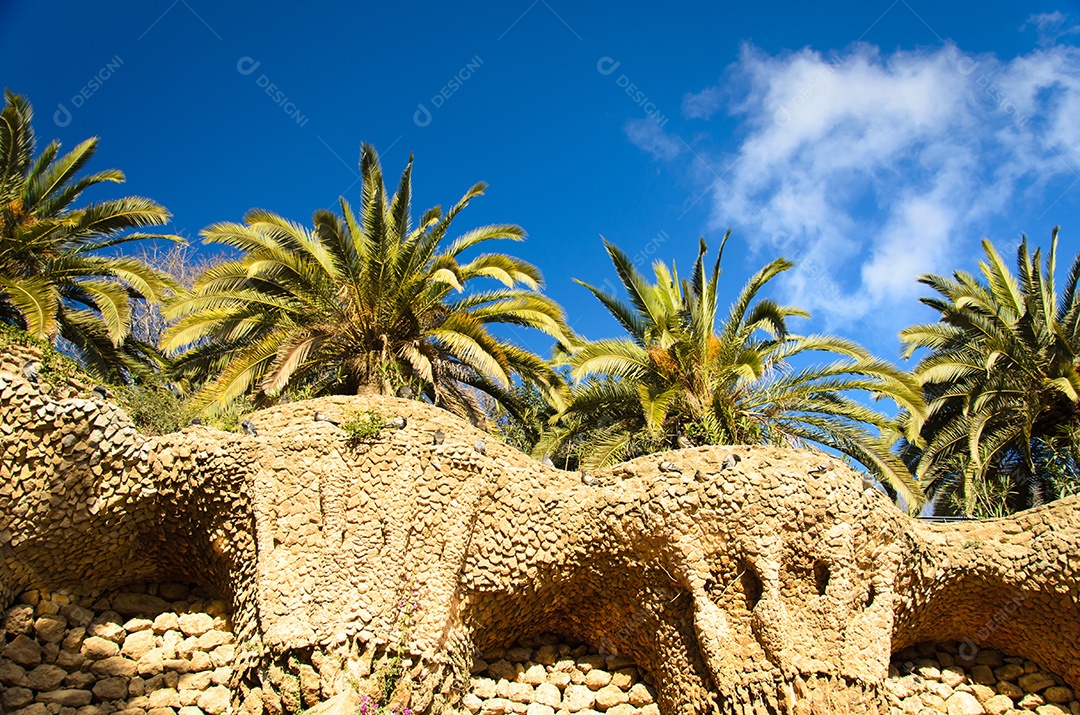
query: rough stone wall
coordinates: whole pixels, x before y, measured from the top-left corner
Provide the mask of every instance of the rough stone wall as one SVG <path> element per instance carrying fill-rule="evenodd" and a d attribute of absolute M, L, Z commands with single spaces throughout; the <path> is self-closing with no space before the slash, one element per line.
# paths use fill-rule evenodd
<path fill-rule="evenodd" d="M 299 712 L 304 706 L 289 684 L 316 677 L 323 700 L 369 689 L 390 656 L 406 658 L 394 702 L 418 712 L 442 712 L 455 705 L 468 687 L 472 655 L 551 631 L 629 659 L 654 678 L 660 712 L 784 712 L 884 712 L 890 652 L 915 643 L 946 638 L 994 647 L 1045 663 L 1074 687 L 1080 686 L 1079 499 L 1067 500 L 1007 520 L 957 527 L 930 527 L 905 518 L 880 493 L 863 490 L 858 475 L 818 453 L 764 448 L 699 448 L 642 458 L 593 475 L 596 484 L 542 465 L 491 439 L 478 450 L 483 433 L 428 405 L 391 398 L 326 398 L 252 414 L 257 437 L 197 427 L 153 439 L 137 434 L 120 410 L 96 398 L 51 396 L 25 381 L 9 358 L 0 369 L 0 603 L 31 587 L 80 593 L 148 581 L 184 581 L 210 586 L 230 603 L 239 650 L 230 684 L 236 706 L 256 715 Z M 354 443 L 331 422 L 312 420 L 316 409 L 335 421 L 369 408 L 408 421 L 403 429 L 388 428 L 370 443 Z"/>
<path fill-rule="evenodd" d="M 196 715 L 224 715 L 231 710 L 232 692 L 229 687 L 236 647 L 223 602 L 177 583 L 163 583 L 139 591 L 129 590 L 79 597 L 73 594 L 26 591 L 4 614 L 0 653 L 0 710 L 13 715 Z"/>

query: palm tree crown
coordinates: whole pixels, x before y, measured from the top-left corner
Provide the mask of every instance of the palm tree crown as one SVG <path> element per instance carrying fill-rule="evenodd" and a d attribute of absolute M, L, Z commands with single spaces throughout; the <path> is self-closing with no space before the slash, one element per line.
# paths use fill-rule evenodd
<path fill-rule="evenodd" d="M 0 119 L 0 321 L 17 326 L 37 338 L 53 342 L 62 337 L 73 346 L 88 368 L 100 377 L 114 377 L 139 367 L 135 355 L 149 347 L 130 344 L 132 299 L 159 300 L 175 283 L 166 275 L 132 258 L 102 254 L 100 250 L 147 238 L 181 239 L 126 231 L 166 223 L 170 215 L 162 206 L 145 198 L 128 197 L 71 208 L 85 189 L 103 182 L 123 183 L 124 175 L 117 169 L 76 177 L 94 154 L 98 140 L 89 138 L 61 157 L 59 143 L 53 140 L 34 160 L 35 138 L 31 125 L 32 109 L 25 97 L 7 91 Z"/>
<path fill-rule="evenodd" d="M 906 357 L 918 349 L 927 350 L 914 371 L 927 392 L 928 412 L 922 431 L 924 446 L 910 445 L 907 457 L 939 508 L 975 515 L 991 515 L 1033 506 L 1056 496 L 1055 477 L 1061 477 L 1063 464 L 1075 480 L 1077 434 L 1080 429 L 1080 380 L 1076 371 L 1080 354 L 1080 301 L 1076 292 L 1080 274 L 1080 255 L 1074 259 L 1063 293 L 1058 297 L 1054 284 L 1057 256 L 1057 228 L 1044 264 L 1040 248 L 1032 255 L 1025 236 L 1018 249 L 1015 276 L 989 241 L 982 241 L 987 260 L 979 262 L 983 280 L 965 272 L 955 272 L 952 278 L 924 274 L 919 280 L 941 294 L 921 301 L 940 313 L 939 322 L 909 327 L 900 334 L 907 344 Z"/>
<path fill-rule="evenodd" d="M 859 390 L 890 398 L 917 414 L 922 406 L 917 382 L 848 340 L 828 335 L 799 336 L 788 332 L 788 319 L 807 316 L 806 311 L 756 297 L 765 284 L 793 265 L 782 258 L 769 263 L 747 281 L 725 319 L 717 327 L 718 287 L 723 243 L 711 273 L 705 267 L 706 246 L 703 238 L 689 280 L 680 280 L 675 270 L 658 261 L 654 266 L 656 282 L 650 284 L 621 250 L 604 241 L 630 303 L 583 283 L 627 331 L 629 337 L 592 341 L 571 353 L 568 361 L 578 381 L 562 419 L 536 448 L 548 453 L 564 439 L 585 437 L 583 466 L 595 467 L 682 444 L 823 444 L 850 456 L 868 467 L 913 508 L 922 503 L 921 491 L 902 462 L 889 450 L 896 424 L 846 395 Z M 841 357 L 829 364 L 795 369 L 789 363 L 796 356 L 812 352 L 832 353 Z"/>
<path fill-rule="evenodd" d="M 376 150 L 364 144 L 361 153 L 362 192 L 358 216 L 345 198 L 340 199 L 341 215 L 323 210 L 315 212 L 311 230 L 264 210 L 250 210 L 243 224 L 219 223 L 202 232 L 208 242 L 225 244 L 244 252 L 239 259 L 214 266 L 198 279 L 193 290 L 178 297 L 166 314 L 177 321 L 165 336 L 165 348 L 179 352 L 178 368 L 189 376 L 216 375 L 201 391 L 198 404 L 220 407 L 253 390 L 264 400 L 294 389 L 313 394 L 377 391 L 387 393 L 407 382 L 435 403 L 479 420 L 481 416 L 475 389 L 511 405 L 514 376 L 536 383 L 552 401 L 564 387 L 556 374 L 537 356 L 489 332 L 489 325 L 500 323 L 537 329 L 563 342 L 569 334 L 561 307 L 538 291 L 542 276 L 532 264 L 501 253 L 484 253 L 462 263 L 458 258 L 470 248 L 494 239 L 523 240 L 524 230 L 511 224 L 477 227 L 448 242 L 447 233 L 455 216 L 487 187 L 478 183 L 444 214 L 438 206 L 425 212 L 416 228 L 410 227 L 411 158 L 392 197 L 387 193 Z M 464 293 L 467 282 L 490 277 L 504 284 L 501 288 Z"/>

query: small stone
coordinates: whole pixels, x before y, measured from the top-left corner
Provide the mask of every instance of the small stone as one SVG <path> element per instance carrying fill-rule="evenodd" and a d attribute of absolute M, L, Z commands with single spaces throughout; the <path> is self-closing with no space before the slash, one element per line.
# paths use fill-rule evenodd
<path fill-rule="evenodd" d="M 51 715 L 51 712 L 44 703 L 39 702 L 30 705 L 14 712 L 12 715 Z"/>
<path fill-rule="evenodd" d="M 120 652 L 127 657 L 137 661 L 144 655 L 156 646 L 156 642 L 157 638 L 152 630 L 139 630 L 128 635 L 123 642 L 123 646 Z"/>
<path fill-rule="evenodd" d="M 543 665 L 554 665 L 557 659 L 557 648 L 553 645 L 543 645 L 534 652 L 534 661 Z"/>
<path fill-rule="evenodd" d="M 1035 672 L 1020 677 L 1018 681 L 1019 686 L 1027 693 L 1034 693 L 1056 685 L 1055 681 L 1050 675 L 1043 672 Z"/>
<path fill-rule="evenodd" d="M 982 715 L 985 711 L 983 707 L 971 693 L 960 692 L 956 692 L 946 700 L 946 712 L 950 715 Z"/>
<path fill-rule="evenodd" d="M 179 629 L 179 619 L 176 613 L 170 612 L 166 612 L 159 615 L 154 619 L 152 627 L 155 634 L 162 635 L 168 631 Z"/>
<path fill-rule="evenodd" d="M 1034 710 L 1040 706 L 1046 704 L 1043 697 L 1035 693 L 1027 693 L 1021 698 L 1017 704 L 1017 708 L 1028 710 Z"/>
<path fill-rule="evenodd" d="M 993 649 L 981 649 L 976 655 L 974 662 L 980 665 L 985 665 L 991 668 L 1002 666 L 1004 662 L 1002 654 L 998 651 Z"/>
<path fill-rule="evenodd" d="M 546 678 L 547 674 L 544 666 L 537 663 L 528 664 L 524 672 L 521 677 L 522 681 L 531 685 L 536 686 L 546 682 Z"/>
<path fill-rule="evenodd" d="M 95 696 L 102 700 L 117 700 L 125 698 L 129 695 L 129 683 L 127 678 L 113 677 L 115 678 L 107 678 L 99 681 L 93 686 L 92 691 Z"/>
<path fill-rule="evenodd" d="M 27 685 L 25 686 L 37 691 L 49 691 L 57 689 L 68 675 L 67 671 L 54 665 L 41 665 L 27 673 Z"/>
<path fill-rule="evenodd" d="M 213 618 L 207 614 L 203 613 L 185 613 L 179 617 L 179 627 L 185 636 L 193 636 L 197 637 L 202 635 L 213 628 Z"/>
<path fill-rule="evenodd" d="M 1073 692 L 1070 688 L 1063 686 L 1053 686 L 1047 688 L 1042 694 L 1046 701 L 1053 704 L 1066 704 L 1073 700 Z"/>
<path fill-rule="evenodd" d="M 481 710 L 481 715 L 503 715 L 510 711 L 511 702 L 503 698 L 493 698 L 483 703 Z"/>
<path fill-rule="evenodd" d="M 638 711 L 636 708 L 627 703 L 623 703 L 613 707 L 606 711 L 606 715 L 637 715 Z"/>
<path fill-rule="evenodd" d="M 489 678 L 472 678 L 470 691 L 474 693 L 481 699 L 486 700 L 496 697 L 496 685 L 495 681 Z"/>
<path fill-rule="evenodd" d="M 562 700 L 562 694 L 557 686 L 546 682 L 536 686 L 535 691 L 535 698 L 534 702 L 554 708 L 559 708 Z"/>
<path fill-rule="evenodd" d="M 124 616 L 156 616 L 171 609 L 169 603 L 158 597 L 148 594 L 125 593 L 117 595 L 112 601 L 112 609 Z"/>
<path fill-rule="evenodd" d="M 41 693 L 36 697 L 38 701 L 45 704 L 56 704 L 62 707 L 81 707 L 89 704 L 92 698 L 92 693 L 88 690 L 64 689 L 66 690 L 54 690 L 49 692 Z"/>
<path fill-rule="evenodd" d="M 177 715 L 204 715 L 202 709 L 196 706 L 192 705 L 193 706 L 185 706 L 180 708 Z"/>
<path fill-rule="evenodd" d="M 941 682 L 955 689 L 959 685 L 967 682 L 967 678 L 965 672 L 959 667 L 954 666 L 941 670 L 940 677 Z"/>
<path fill-rule="evenodd" d="M 990 667 L 984 664 L 979 664 L 972 667 L 970 671 L 970 680 L 976 683 L 986 685 L 996 685 L 997 679 Z M 980 651 L 980 655 L 987 651 Z"/>
<path fill-rule="evenodd" d="M 565 672 L 556 671 L 547 673 L 547 682 L 555 686 L 561 690 L 565 689 L 571 682 L 571 678 L 570 674 Z"/>
<path fill-rule="evenodd" d="M 152 629 L 154 623 L 150 619 L 142 618 L 132 618 L 123 624 L 123 628 L 130 634 Z"/>
<path fill-rule="evenodd" d="M 148 694 L 150 706 L 150 709 L 170 707 L 176 708 L 180 707 L 178 692 L 172 688 L 162 688 L 153 691 Z"/>
<path fill-rule="evenodd" d="M 480 712 L 483 702 L 478 696 L 470 692 L 465 695 L 462 699 L 462 704 L 468 711 L 474 715 Z"/>
<path fill-rule="evenodd" d="M 199 696 L 198 706 L 209 715 L 223 715 L 230 706 L 231 698 L 231 692 L 226 686 L 213 686 L 204 692 Z"/>
<path fill-rule="evenodd" d="M 562 703 L 563 708 L 570 712 L 578 712 L 583 710 L 592 708 L 595 703 L 595 694 L 586 686 L 582 684 L 571 684 L 564 690 Z"/>
<path fill-rule="evenodd" d="M 631 687 L 628 692 L 628 703 L 636 707 L 641 707 L 654 702 L 654 697 L 645 684 L 638 682 Z"/>
<path fill-rule="evenodd" d="M 137 666 L 136 662 L 122 656 L 114 656 L 95 662 L 90 669 L 92 673 L 99 675 L 122 677 L 132 677 L 137 671 Z"/>
<path fill-rule="evenodd" d="M 26 687 L 26 673 L 25 669 L 11 661 L 4 659 L 0 659 L 0 682 L 10 687 Z"/>
<path fill-rule="evenodd" d="M 168 582 L 163 582 L 158 585 L 158 592 L 161 597 L 170 601 L 181 601 L 187 599 L 190 593 L 190 589 L 184 584 Z"/>
<path fill-rule="evenodd" d="M 1037 707 L 1035 711 L 1037 715 L 1069 715 L 1068 711 L 1055 704 L 1048 704 Z"/>
<path fill-rule="evenodd" d="M 1013 663 L 1009 663 L 994 669 L 994 674 L 998 680 L 1009 681 L 1015 681 L 1024 674 L 1024 669 L 1022 665 Z"/>
<path fill-rule="evenodd" d="M 1017 700 L 1024 696 L 1024 691 L 1019 686 L 1012 682 L 1006 681 L 998 681 L 996 688 L 998 693 L 1008 696 L 1012 699 Z"/>
<path fill-rule="evenodd" d="M 585 685 L 594 691 L 599 690 L 611 683 L 612 677 L 610 673 L 604 670 L 596 669 L 592 669 L 586 674 Z"/>
<path fill-rule="evenodd" d="M 69 671 L 78 670 L 83 664 L 85 660 L 81 653 L 64 650 L 60 650 L 54 664 Z"/>
<path fill-rule="evenodd" d="M 539 703 L 534 702 L 529 705 L 526 710 L 526 715 L 554 715 L 555 711 L 552 707 Z"/>
<path fill-rule="evenodd" d="M 111 617 L 117 620 L 111 620 L 109 612 L 98 616 L 87 628 L 87 634 L 112 641 L 118 644 L 122 643 L 126 635 L 126 633 L 123 628 L 118 622 L 119 618 L 119 614 L 112 614 Z"/>
<path fill-rule="evenodd" d="M 96 676 L 86 672 L 79 671 L 72 673 L 65 678 L 64 685 L 70 689 L 91 689 L 93 685 L 97 680 Z"/>
<path fill-rule="evenodd" d="M 520 667 L 504 659 L 500 659 L 490 664 L 488 671 L 494 679 L 504 679 L 511 681 L 516 679 Z"/>
<path fill-rule="evenodd" d="M 25 604 L 20 604 L 11 607 L 5 611 L 3 625 L 6 632 L 12 636 L 33 634 L 34 626 L 34 609 L 31 605 Z"/>
<path fill-rule="evenodd" d="M 177 688 L 181 690 L 190 690 L 203 691 L 210 687 L 211 683 L 211 673 L 207 671 L 203 671 L 195 673 L 187 673 L 180 676 L 178 683 Z"/>
<path fill-rule="evenodd" d="M 524 663 L 530 660 L 532 656 L 532 649 L 520 647 L 510 648 L 506 653 L 505 659 L 512 662 Z"/>
<path fill-rule="evenodd" d="M 596 694 L 596 698 L 595 703 L 597 708 L 601 710 L 607 710 L 621 704 L 628 702 L 628 697 L 626 693 L 613 685 L 608 685 L 601 688 Z"/>
<path fill-rule="evenodd" d="M 154 648 L 144 654 L 137 662 L 137 670 L 140 675 L 145 676 L 153 676 L 163 673 L 163 650 L 160 648 Z"/>
<path fill-rule="evenodd" d="M 0 695 L 0 707 L 5 712 L 10 712 L 24 707 L 32 702 L 34 698 L 34 693 L 30 689 L 23 687 L 6 688 Z"/>
<path fill-rule="evenodd" d="M 519 703 L 531 703 L 534 699 L 534 690 L 532 686 L 526 683 L 517 682 L 510 683 L 507 692 L 507 699 Z"/>
<path fill-rule="evenodd" d="M 70 625 L 76 627 L 85 627 L 89 625 L 94 617 L 94 613 L 90 610 L 77 605 L 72 604 L 63 607 L 60 612 Z"/>
<path fill-rule="evenodd" d="M 42 650 L 38 643 L 24 635 L 19 635 L 3 649 L 2 653 L 3 657 L 23 666 L 35 666 L 41 663 Z"/>
<path fill-rule="evenodd" d="M 976 683 L 970 686 L 970 691 L 981 704 L 995 695 L 996 691 L 992 688 L 986 685 Z"/>
<path fill-rule="evenodd" d="M 1012 699 L 1004 695 L 998 694 L 989 699 L 982 704 L 985 711 L 988 715 L 1002 715 L 1015 707 Z"/>

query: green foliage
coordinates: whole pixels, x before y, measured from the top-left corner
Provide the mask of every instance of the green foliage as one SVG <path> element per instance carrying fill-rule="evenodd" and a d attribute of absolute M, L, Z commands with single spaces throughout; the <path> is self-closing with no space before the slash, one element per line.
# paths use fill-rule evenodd
<path fill-rule="evenodd" d="M 1025 236 L 1017 251 L 1015 275 L 989 241 L 982 242 L 986 257 L 979 265 L 982 278 L 958 270 L 951 278 L 924 274 L 919 280 L 940 294 L 921 301 L 940 313 L 939 322 L 909 327 L 900 333 L 907 346 L 906 356 L 921 348 L 927 351 L 914 370 L 926 394 L 929 412 L 917 438 L 904 445 L 904 456 L 940 512 L 979 516 L 992 516 L 1024 509 L 1076 491 L 1076 438 L 1080 424 L 1080 376 L 1076 373 L 1080 352 L 1080 254 L 1074 260 L 1061 296 L 1056 291 L 1057 228 L 1053 230 L 1051 246 L 1044 263 L 1041 248 L 1031 253 Z"/>
<path fill-rule="evenodd" d="M 34 348 L 39 352 L 41 365 L 40 372 L 42 381 L 53 382 L 71 379 L 90 385 L 95 384 L 96 377 L 86 372 L 78 362 L 54 348 L 49 342 L 35 337 L 18 327 L 0 322 L 0 348 L 4 345 L 13 344 Z"/>
<path fill-rule="evenodd" d="M 144 384 L 136 386 L 127 386 L 119 388 L 115 391 L 115 399 L 144 434 L 159 435 L 176 431 L 190 423 L 184 399 L 176 392 L 161 384 Z"/>
<path fill-rule="evenodd" d="M 170 216 L 162 206 L 142 197 L 126 197 L 72 208 L 84 190 L 104 182 L 123 183 L 124 175 L 113 169 L 86 176 L 77 176 L 96 152 L 97 138 L 86 140 L 61 157 L 59 142 L 53 141 L 34 159 L 36 143 L 31 124 L 32 110 L 26 98 L 7 91 L 0 117 L 0 254 L 0 322 L 26 330 L 32 336 L 56 346 L 59 340 L 97 380 L 121 383 L 158 370 L 160 359 L 152 346 L 131 337 L 133 302 L 161 300 L 175 285 L 171 278 L 139 261 L 101 251 L 148 238 L 183 239 L 142 233 L 139 229 L 166 224 Z"/>
<path fill-rule="evenodd" d="M 312 394 L 393 393 L 401 383 L 418 386 L 425 399 L 475 421 L 482 419 L 476 392 L 487 394 L 513 411 L 512 380 L 516 377 L 535 384 L 554 401 L 565 388 L 549 365 L 535 355 L 491 334 L 489 325 L 508 324 L 537 329 L 563 342 L 570 338 L 561 307 L 537 291 L 542 277 L 534 265 L 501 253 L 485 253 L 463 262 L 464 252 L 491 239 L 523 240 L 525 231 L 514 225 L 487 225 L 447 239 L 452 220 L 486 188 L 478 183 L 444 214 L 438 206 L 425 211 L 415 229 L 411 223 L 411 158 L 393 195 L 387 193 L 377 153 L 367 144 L 361 150 L 361 199 L 358 214 L 343 197 L 339 213 L 317 211 L 310 229 L 263 210 L 250 210 L 243 223 L 217 223 L 202 232 L 207 242 L 224 244 L 240 251 L 242 257 L 213 266 L 170 304 L 165 316 L 175 322 L 165 335 L 164 347 L 176 356 L 178 370 L 192 385 L 204 384 L 195 397 L 198 407 L 224 406 L 243 395 L 254 395 L 258 403 L 270 402 L 290 390 L 310 388 Z M 503 288 L 464 294 L 467 284 L 483 277 L 501 281 Z"/>
<path fill-rule="evenodd" d="M 573 350 L 567 361 L 578 383 L 572 388 L 570 404 L 534 448 L 534 453 L 550 452 L 570 439 L 579 439 L 583 466 L 592 469 L 679 445 L 679 437 L 696 444 L 768 444 L 800 447 L 817 442 L 857 460 L 902 497 L 909 509 L 917 509 L 923 502 L 922 492 L 906 467 L 890 449 L 901 426 L 880 413 L 863 406 L 849 395 L 862 391 L 892 400 L 916 416 L 923 412 L 919 383 L 902 371 L 870 355 L 864 348 L 840 337 L 825 335 L 794 335 L 787 326 L 790 318 L 807 317 L 806 311 L 757 297 L 766 284 L 794 265 L 780 257 L 763 268 L 748 280 L 725 318 L 717 320 L 721 248 L 711 272 L 705 266 L 706 245 L 703 239 L 689 279 L 680 280 L 675 269 L 659 262 L 654 265 L 655 284 L 646 279 L 623 252 L 605 240 L 606 248 L 629 298 L 628 302 L 583 283 L 626 330 L 628 337 L 587 342 Z M 793 357 L 822 352 L 835 358 L 827 364 L 795 369 L 791 364 Z"/>
<path fill-rule="evenodd" d="M 376 410 L 352 412 L 340 425 L 341 429 L 346 432 L 350 440 L 354 442 L 365 442 L 370 441 L 377 437 L 386 424 L 385 418 Z"/>

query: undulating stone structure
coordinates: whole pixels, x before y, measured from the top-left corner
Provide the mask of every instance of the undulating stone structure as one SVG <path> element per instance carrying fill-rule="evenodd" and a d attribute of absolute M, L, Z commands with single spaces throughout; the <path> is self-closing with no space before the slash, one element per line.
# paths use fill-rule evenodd
<path fill-rule="evenodd" d="M 76 605 L 133 584 L 193 584 L 227 604 L 230 664 L 215 667 L 197 684 L 229 690 L 229 709 L 253 715 L 285 715 L 305 710 L 371 712 L 374 700 L 386 710 L 440 713 L 476 707 L 474 667 L 481 655 L 548 634 L 592 647 L 614 680 L 607 658 L 633 666 L 660 713 L 884 712 L 897 703 L 914 712 L 918 691 L 899 697 L 890 685 L 912 674 L 889 671 L 892 654 L 929 642 L 955 641 L 958 659 L 991 647 L 1060 679 L 1033 692 L 1052 707 L 1047 688 L 1080 688 L 1080 500 L 1065 500 L 1000 521 L 934 526 L 909 519 L 846 467 L 818 453 L 757 447 L 698 448 L 638 459 L 594 475 L 596 484 L 542 465 L 492 439 L 450 415 L 419 402 L 373 397 L 326 398 L 270 409 L 248 416 L 258 434 L 235 434 L 197 426 L 157 438 L 140 435 L 120 409 L 75 382 L 30 384 L 19 371 L 28 354 L 13 348 L 0 359 L 0 604 L 7 609 L 30 592 L 59 594 Z M 332 422 L 312 419 L 317 410 L 336 422 L 368 409 L 406 422 L 358 443 Z M 122 654 L 127 638 L 148 629 L 108 616 L 125 638 L 107 671 L 139 672 L 139 661 Z M 176 706 L 220 711 L 222 692 L 184 704 L 176 675 Z M 948 713 L 975 711 L 969 700 L 952 692 Z M 185 635 L 178 612 L 181 640 L 194 656 L 201 636 Z M 68 704 L 34 701 L 74 715 L 81 693 Z M 943 680 L 947 665 L 914 664 Z M 78 670 L 67 656 L 62 682 Z M 46 633 L 72 624 L 44 621 Z M 658 469 L 661 459 L 677 465 L 678 472 Z M 30 707 L 22 690 L 12 703 Z"/>

